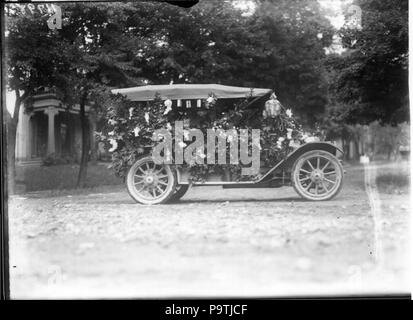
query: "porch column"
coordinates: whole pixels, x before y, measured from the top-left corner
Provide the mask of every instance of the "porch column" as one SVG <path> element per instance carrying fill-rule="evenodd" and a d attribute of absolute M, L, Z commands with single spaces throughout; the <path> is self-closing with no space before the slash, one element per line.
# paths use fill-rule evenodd
<path fill-rule="evenodd" d="M 16 161 L 26 160 L 30 159 L 31 154 L 30 143 L 30 136 L 31 138 L 30 129 L 30 118 L 34 113 L 32 112 L 26 113 L 24 105 L 20 109 L 16 137 Z"/>
<path fill-rule="evenodd" d="M 44 112 L 48 115 L 48 138 L 47 155 L 54 154 L 55 154 L 55 120 L 55 116 L 58 112 L 57 108 L 52 107 L 48 107 Z"/>

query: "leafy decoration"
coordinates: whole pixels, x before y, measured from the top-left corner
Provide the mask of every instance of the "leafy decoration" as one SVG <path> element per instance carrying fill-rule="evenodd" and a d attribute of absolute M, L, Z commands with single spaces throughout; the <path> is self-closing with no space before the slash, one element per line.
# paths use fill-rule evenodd
<path fill-rule="evenodd" d="M 287 156 L 292 151 L 304 141 L 305 137 L 300 126 L 294 118 L 290 110 L 284 110 L 275 117 L 262 118 L 250 117 L 258 111 L 247 108 L 251 98 L 250 96 L 230 106 L 220 103 L 212 94 L 202 101 L 201 108 L 174 108 L 165 115 L 166 106 L 158 94 L 151 102 L 132 102 L 119 95 L 111 97 L 107 108 L 106 116 L 107 124 L 98 136 L 108 149 L 112 148 L 112 167 L 116 174 L 122 177 L 126 175 L 128 168 L 142 155 L 150 154 L 156 142 L 153 139 L 153 133 L 158 129 L 167 129 L 171 134 L 175 146 L 175 129 L 173 125 L 175 120 L 184 120 L 184 129 L 197 128 L 207 137 L 207 129 L 237 130 L 238 134 L 240 129 L 248 129 L 250 138 L 252 129 L 260 129 L 260 143 L 258 147 L 260 151 L 261 165 L 265 167 L 272 167 Z M 230 144 L 227 142 L 227 164 L 207 164 L 206 158 L 204 164 L 172 164 L 177 168 L 187 168 L 190 175 L 190 182 L 205 182 L 211 174 L 229 177 L 233 181 L 257 179 L 261 175 L 251 176 L 241 175 L 241 168 L 246 167 L 242 163 L 236 164 L 230 164 Z M 248 150 L 252 150 L 252 142 L 249 138 L 248 145 Z M 207 153 L 207 144 L 205 140 L 204 158 Z M 185 148 L 192 141 L 185 141 Z"/>

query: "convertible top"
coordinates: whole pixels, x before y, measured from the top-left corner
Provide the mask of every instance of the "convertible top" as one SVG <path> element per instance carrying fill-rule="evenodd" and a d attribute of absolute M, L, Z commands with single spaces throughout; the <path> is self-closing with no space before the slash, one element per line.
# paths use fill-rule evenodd
<path fill-rule="evenodd" d="M 172 84 L 170 85 L 150 85 L 137 87 L 117 89 L 112 90 L 112 94 L 121 94 L 126 96 L 130 101 L 150 101 L 154 99 L 156 93 L 159 93 L 162 99 L 180 100 L 201 99 L 206 99 L 211 92 L 219 99 L 244 98 L 250 95 L 252 89 L 252 97 L 260 97 L 273 92 L 273 89 L 226 86 L 218 84 Z"/>

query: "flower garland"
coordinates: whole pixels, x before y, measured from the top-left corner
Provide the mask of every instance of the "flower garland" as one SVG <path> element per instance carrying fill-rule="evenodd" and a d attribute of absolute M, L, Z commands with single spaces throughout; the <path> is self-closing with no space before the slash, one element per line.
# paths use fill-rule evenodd
<path fill-rule="evenodd" d="M 261 129 L 260 148 L 261 167 L 272 167 L 287 156 L 290 152 L 303 143 L 305 138 L 300 125 L 296 122 L 290 109 L 284 110 L 274 94 L 266 103 L 261 117 L 253 117 L 254 121 L 249 120 L 253 111 L 246 108 L 252 97 L 248 97 L 232 107 L 221 110 L 216 97 L 211 92 L 197 108 L 172 108 L 172 100 L 163 100 L 157 94 L 152 102 L 131 102 L 120 95 L 112 96 L 105 117 L 107 121 L 101 132 L 96 134 L 99 140 L 104 142 L 106 147 L 112 154 L 112 162 L 111 166 L 117 175 L 122 177 L 126 175 L 128 169 L 139 157 L 150 153 L 156 142 L 153 139 L 153 133 L 158 129 L 167 129 L 174 138 L 174 127 L 170 124 L 177 120 L 184 120 L 184 136 L 186 136 L 190 127 L 200 129 L 206 137 L 206 130 L 211 128 L 227 130 L 234 129 L 238 131 L 242 129 L 248 129 L 251 135 L 251 129 Z M 212 174 L 225 175 L 230 177 L 231 181 L 256 179 L 260 176 L 241 176 L 242 164 L 228 164 L 224 165 L 214 164 L 186 164 L 174 165 L 178 168 L 187 168 L 190 174 L 190 182 L 203 182 Z M 206 149 L 197 155 L 204 159 L 207 153 Z M 252 141 L 248 141 L 248 150 L 252 150 Z M 182 147 L 186 147 L 190 142 L 184 140 Z M 227 142 L 227 155 L 229 155 L 229 146 Z"/>

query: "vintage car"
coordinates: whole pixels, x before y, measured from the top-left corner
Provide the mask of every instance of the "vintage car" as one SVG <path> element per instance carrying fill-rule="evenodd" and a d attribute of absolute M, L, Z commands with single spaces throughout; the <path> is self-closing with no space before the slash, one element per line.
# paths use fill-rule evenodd
<path fill-rule="evenodd" d="M 230 175 L 212 175 L 202 182 L 196 182 L 190 181 L 187 169 L 169 165 L 156 163 L 149 152 L 137 160 L 130 168 L 125 179 L 128 192 L 135 201 L 142 204 L 159 204 L 180 199 L 187 191 L 190 185 L 195 186 L 199 185 L 220 186 L 224 188 L 274 188 L 284 186 L 293 186 L 296 192 L 304 199 L 317 201 L 330 199 L 337 195 L 343 185 L 343 169 L 340 161 L 337 157 L 342 151 L 332 143 L 316 141 L 301 144 L 273 166 L 260 168 L 262 174 L 258 178 L 246 181 L 232 180 Z M 153 101 L 155 94 L 166 100 L 173 101 L 173 107 L 196 108 L 200 106 L 200 100 L 213 93 L 217 100 L 223 103 L 250 96 L 249 108 L 263 108 L 265 100 L 273 93 L 272 89 L 237 87 L 214 84 L 177 84 L 175 85 L 152 85 L 112 90 L 113 94 L 121 94 L 129 100 L 138 102 Z"/>

